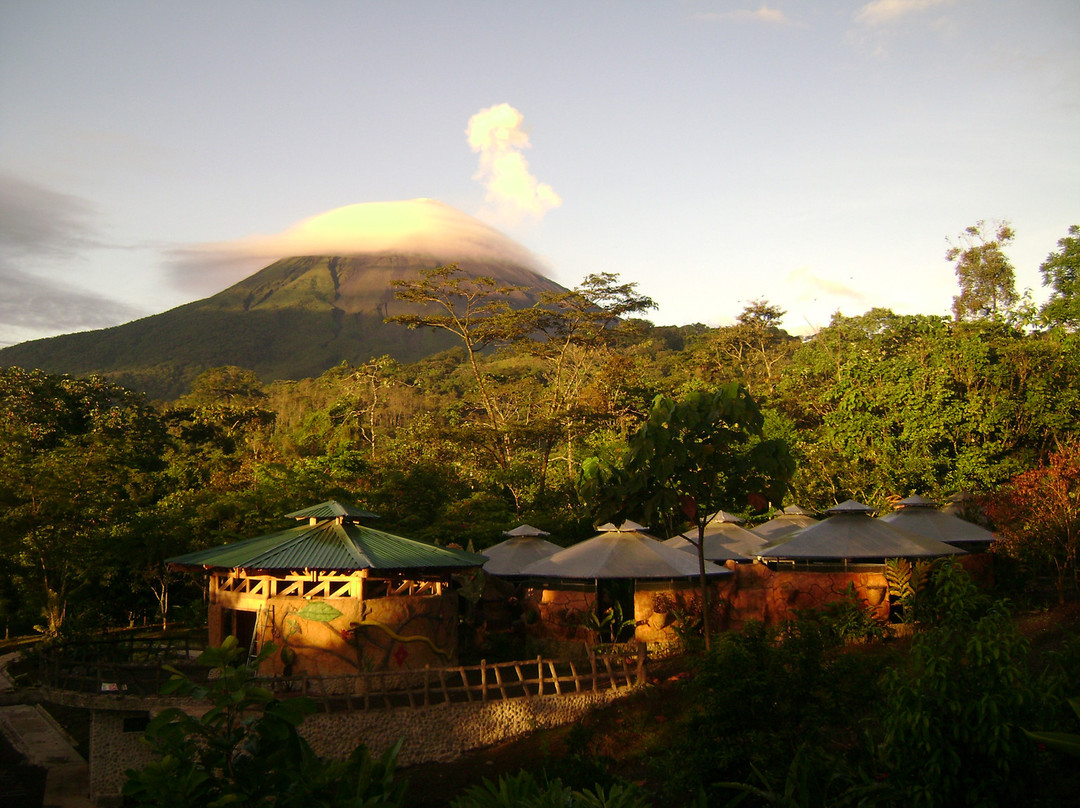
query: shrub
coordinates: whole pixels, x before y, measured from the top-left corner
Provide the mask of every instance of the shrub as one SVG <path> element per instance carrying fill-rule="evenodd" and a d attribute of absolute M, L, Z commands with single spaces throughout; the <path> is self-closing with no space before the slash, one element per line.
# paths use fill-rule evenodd
<path fill-rule="evenodd" d="M 1015 630 L 1004 602 L 989 602 L 954 559 L 935 566 L 931 574 L 932 601 L 925 613 L 932 617 L 932 627 L 914 637 L 908 664 L 886 674 L 882 757 L 894 774 L 890 779 L 903 802 L 914 806 L 991 805 L 1022 804 L 1031 787 L 1033 746 L 1018 727 L 1035 715 L 1040 700 L 1026 664 L 1027 643 Z"/>

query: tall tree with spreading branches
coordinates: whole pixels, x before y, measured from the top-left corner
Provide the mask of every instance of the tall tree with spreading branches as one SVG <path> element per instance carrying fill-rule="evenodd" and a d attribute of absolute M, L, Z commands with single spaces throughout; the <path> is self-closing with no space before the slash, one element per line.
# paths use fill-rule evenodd
<path fill-rule="evenodd" d="M 974 225 L 967 227 L 955 243 L 950 240 L 950 246 L 946 253 L 946 260 L 955 263 L 955 271 L 961 293 L 953 298 L 953 314 L 957 321 L 972 320 L 1005 315 L 1018 303 L 1019 297 L 1015 288 L 1015 271 L 1004 250 L 1013 241 L 1015 234 L 1008 222 L 995 222 L 988 226 L 983 219 Z"/>

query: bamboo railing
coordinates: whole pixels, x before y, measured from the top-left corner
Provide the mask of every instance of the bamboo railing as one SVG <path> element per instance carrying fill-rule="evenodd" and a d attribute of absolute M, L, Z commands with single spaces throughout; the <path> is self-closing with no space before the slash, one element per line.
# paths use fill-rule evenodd
<path fill-rule="evenodd" d="M 619 645 L 587 647 L 587 656 L 577 660 L 534 659 L 432 668 L 362 672 L 342 675 L 258 677 L 256 682 L 283 697 L 302 696 L 313 699 L 323 711 L 349 711 L 407 707 L 424 707 L 443 703 L 466 702 L 485 703 L 498 700 L 576 694 L 630 688 L 645 681 L 646 646 L 641 642 Z M 178 668 L 195 680 L 206 680 L 209 670 L 194 663 L 204 646 L 188 637 L 163 639 L 138 638 L 71 643 L 58 653 L 39 654 L 38 683 L 57 689 L 85 693 L 156 696 L 171 673 L 162 666 Z"/>
<path fill-rule="evenodd" d="M 260 679 L 261 684 L 281 695 L 295 694 L 314 699 L 324 711 L 346 711 L 430 706 L 445 703 L 478 702 L 575 694 L 629 688 L 645 682 L 645 644 L 602 647 L 598 653 L 590 649 L 587 661 L 536 659 L 492 663 L 482 660 L 478 665 L 445 667 L 395 672 L 385 671 L 363 672 L 352 675 L 272 677 Z"/>

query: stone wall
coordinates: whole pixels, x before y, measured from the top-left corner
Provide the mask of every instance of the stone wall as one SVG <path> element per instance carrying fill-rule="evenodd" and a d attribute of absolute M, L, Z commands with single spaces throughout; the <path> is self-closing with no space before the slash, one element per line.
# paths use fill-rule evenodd
<path fill-rule="evenodd" d="M 407 766 L 423 762 L 451 762 L 466 752 L 516 738 L 536 730 L 573 723 L 592 710 L 632 691 L 626 687 L 615 690 L 480 702 L 450 703 L 427 707 L 361 711 L 349 713 L 320 713 L 309 715 L 299 729 L 319 756 L 343 759 L 362 743 L 378 757 L 401 737 L 403 742 L 398 759 L 399 765 Z M 144 724 L 148 711 L 94 710 L 90 754 L 91 798 L 97 806 L 119 805 L 125 770 L 145 765 L 153 756 L 141 741 L 143 730 L 133 728 Z"/>
<path fill-rule="evenodd" d="M 470 750 L 482 748 L 525 735 L 536 730 L 568 724 L 578 720 L 592 709 L 630 692 L 626 687 L 618 691 L 608 690 L 599 692 L 510 699 L 485 703 L 450 703 L 421 708 L 371 711 L 352 713 L 323 713 L 309 716 L 301 727 L 301 732 L 319 756 L 343 758 L 362 742 L 375 754 L 380 754 L 402 737 L 403 743 L 399 756 L 399 764 L 405 766 L 423 762 L 451 762 Z"/>
<path fill-rule="evenodd" d="M 145 727 L 144 719 L 149 715 L 146 711 L 117 711 L 93 710 L 92 717 L 89 757 L 90 761 L 90 795 L 94 804 L 100 806 L 117 805 L 121 804 L 120 795 L 127 769 L 140 769 L 153 759 L 150 749 L 141 741 Z"/>

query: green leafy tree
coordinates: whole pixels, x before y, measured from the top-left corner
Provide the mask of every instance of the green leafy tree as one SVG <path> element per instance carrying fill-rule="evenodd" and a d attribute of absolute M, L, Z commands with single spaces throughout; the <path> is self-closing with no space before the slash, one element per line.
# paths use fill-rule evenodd
<path fill-rule="evenodd" d="M 946 260 L 955 263 L 955 271 L 961 292 L 953 299 L 953 314 L 957 321 L 1007 315 L 1020 299 L 1015 289 L 1015 272 L 1004 250 L 1013 241 L 1015 234 L 1008 222 L 996 222 L 989 226 L 983 219 L 965 230 L 946 252 Z"/>
<path fill-rule="evenodd" d="M 713 383 L 736 381 L 745 384 L 758 399 L 771 395 L 799 341 L 779 327 L 786 312 L 763 298 L 749 302 L 737 317 L 734 325 L 713 329 L 694 338 L 691 354 L 696 358 L 705 381 Z"/>
<path fill-rule="evenodd" d="M 422 312 L 397 315 L 385 320 L 412 328 L 427 327 L 446 331 L 459 338 L 465 350 L 486 424 L 490 430 L 490 447 L 498 464 L 505 469 L 511 464 L 513 453 L 506 431 L 506 419 L 493 394 L 491 378 L 482 370 L 481 353 L 488 347 L 512 341 L 518 335 L 517 324 L 508 317 L 511 311 L 510 297 L 522 287 L 500 284 L 492 278 L 485 276 L 469 276 L 454 263 L 420 272 L 420 280 L 393 280 L 396 299 L 426 307 Z"/>
<path fill-rule="evenodd" d="M 697 528 L 697 547 L 706 647 L 711 635 L 710 612 L 704 554 L 704 535 L 707 524 L 720 509 L 740 510 L 756 500 L 762 506 L 782 500 L 795 466 L 785 442 L 762 438 L 763 414 L 743 386 L 731 382 L 712 392 L 696 391 L 679 400 L 657 396 L 645 422 L 628 440 L 626 449 L 618 464 L 608 464 L 593 456 L 583 464 L 580 490 L 585 500 L 595 505 L 599 522 L 640 513 L 647 521 L 684 516 Z"/>
<path fill-rule="evenodd" d="M 539 484 L 542 491 L 546 483 L 548 466 L 552 452 L 559 442 L 565 443 L 568 472 L 573 473 L 575 433 L 576 426 L 596 423 L 596 408 L 589 405 L 586 393 L 595 376 L 596 369 L 604 364 L 623 332 L 626 317 L 655 308 L 655 301 L 639 292 L 635 283 L 619 283 L 617 275 L 610 273 L 591 273 L 575 290 L 559 293 L 544 293 L 536 306 L 515 313 L 521 324 L 518 330 L 522 337 L 516 344 L 517 350 L 540 360 L 540 393 L 543 403 L 538 426 L 540 451 Z"/>
<path fill-rule="evenodd" d="M 167 437 L 162 420 L 141 396 L 95 376 L 83 380 L 8 367 L 0 372 L 0 501 L 7 511 L 0 527 L 0 554 L 20 593 L 20 624 L 24 626 L 40 613 L 45 619 L 40 626 L 47 634 L 57 634 L 74 611 L 95 623 L 115 618 L 115 585 L 131 573 L 124 558 L 113 552 L 112 536 L 145 507 L 162 495 L 162 468 Z"/>
<path fill-rule="evenodd" d="M 255 680 L 257 665 L 277 649 L 270 643 L 250 665 L 247 661 L 247 650 L 231 635 L 218 648 L 208 648 L 198 660 L 215 672 L 204 686 L 174 670 L 162 693 L 208 702 L 208 710 L 198 718 L 179 708 L 166 708 L 149 723 L 144 739 L 158 756 L 141 770 L 129 770 L 123 792 L 127 804 L 172 808 L 197 808 L 232 805 L 302 808 L 321 806 L 337 808 L 390 808 L 403 805 L 406 783 L 395 779 L 395 763 L 400 742 L 375 761 L 361 745 L 343 762 L 317 757 L 297 730 L 306 715 L 314 710 L 314 704 L 305 698 L 278 699 Z"/>
<path fill-rule="evenodd" d="M 255 371 L 234 366 L 223 366 L 206 370 L 194 379 L 189 393 L 181 399 L 182 403 L 193 405 L 212 405 L 251 406 L 259 404 L 268 397 Z"/>
<path fill-rule="evenodd" d="M 876 308 L 858 317 L 835 316 L 831 324 L 806 341 L 795 353 L 780 382 L 772 404 L 788 422 L 799 470 L 793 482 L 797 502 L 819 506 L 850 498 L 882 506 L 889 495 L 916 491 L 944 499 L 958 490 L 990 491 L 1074 436 L 1080 419 L 1080 340 L 1072 333 L 1025 334 L 996 320 L 957 324 L 944 317 L 899 314 Z"/>
<path fill-rule="evenodd" d="M 1075 331 L 1080 327 L 1080 225 L 1071 225 L 1067 235 L 1058 241 L 1058 251 L 1050 253 L 1040 267 L 1044 285 L 1052 290 L 1050 297 L 1041 309 L 1041 314 L 1049 323 Z"/>

